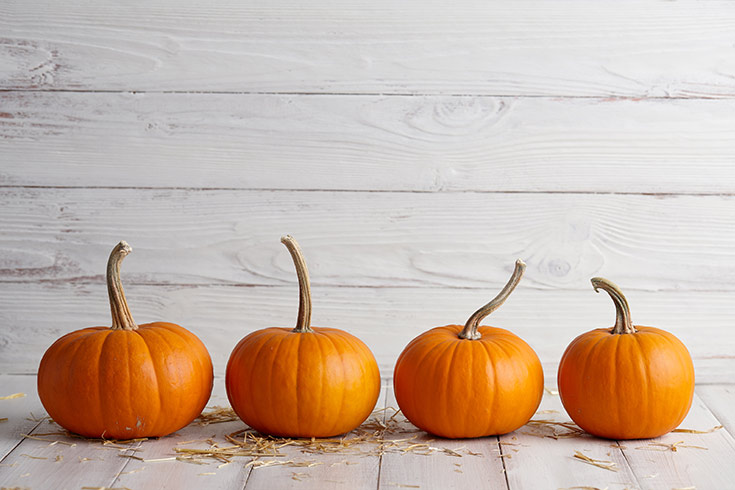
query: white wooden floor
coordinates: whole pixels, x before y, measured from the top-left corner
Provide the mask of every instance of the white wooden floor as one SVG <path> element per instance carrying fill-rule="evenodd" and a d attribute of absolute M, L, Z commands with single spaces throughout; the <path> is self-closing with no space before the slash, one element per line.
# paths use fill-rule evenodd
<path fill-rule="evenodd" d="M 190 489 L 211 488 L 223 489 L 400 488 L 444 489 L 452 488 L 535 489 L 729 489 L 735 479 L 735 440 L 732 435 L 735 428 L 735 384 L 698 385 L 692 410 L 678 431 L 654 440 L 608 441 L 581 434 L 571 426 L 553 386 L 548 388 L 539 411 L 530 423 L 509 435 L 470 440 L 434 439 L 410 425 L 394 410 L 396 406 L 390 383 L 386 383 L 375 413 L 361 428 L 345 437 L 348 442 L 354 438 L 366 441 L 335 449 L 335 443 L 325 443 L 323 452 L 310 445 L 289 445 L 258 457 L 235 456 L 228 462 L 205 456 L 183 461 L 181 449 L 212 450 L 215 446 L 225 453 L 234 446 L 225 437 L 246 427 L 238 420 L 203 425 L 198 421 L 172 435 L 159 439 L 116 444 L 70 437 L 46 417 L 36 394 L 34 375 L 0 375 L 1 396 L 24 393 L 23 397 L 0 400 L 0 486 L 4 489 L 125 489 L 136 490 L 152 488 Z M 210 406 L 227 406 L 222 380 L 217 380 Z M 584 459 L 598 460 L 595 466 Z"/>

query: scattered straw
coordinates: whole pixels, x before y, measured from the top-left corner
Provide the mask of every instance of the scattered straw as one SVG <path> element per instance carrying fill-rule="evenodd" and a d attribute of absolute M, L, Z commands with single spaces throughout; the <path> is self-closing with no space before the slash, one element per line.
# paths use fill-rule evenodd
<path fill-rule="evenodd" d="M 560 393 L 556 390 L 553 390 L 547 387 L 544 387 L 544 391 L 550 395 L 554 395 L 555 396 L 559 394 Z"/>
<path fill-rule="evenodd" d="M 585 455 L 578 451 L 575 451 L 574 458 L 591 465 L 604 469 L 611 471 L 618 471 L 615 463 L 611 461 L 597 460 Z"/>
<path fill-rule="evenodd" d="M 26 394 L 24 393 L 17 393 L 9 395 L 0 397 L 0 400 L 5 400 L 21 398 L 26 397 Z"/>
<path fill-rule="evenodd" d="M 710 429 L 706 430 L 683 429 L 675 429 L 670 432 L 677 433 L 681 433 L 702 434 L 706 434 L 711 433 L 723 428 L 721 424 Z"/>
<path fill-rule="evenodd" d="M 8 418 L 6 417 L 2 417 L 4 418 L 0 418 L 0 423 L 7 422 L 8 420 Z"/>
<path fill-rule="evenodd" d="M 392 482 L 388 482 L 388 485 L 397 487 L 406 488 L 420 488 L 420 486 L 418 485 L 403 484 Z"/>
<path fill-rule="evenodd" d="M 526 423 L 527 427 L 538 430 L 535 432 L 521 432 L 524 434 L 539 437 L 548 437 L 556 440 L 561 438 L 580 437 L 586 434 L 582 429 L 571 421 L 565 422 L 561 422 L 553 420 L 543 419 L 533 419 Z M 560 431 L 556 429 L 563 429 Z"/>
<path fill-rule="evenodd" d="M 27 454 L 23 453 L 23 454 L 19 455 L 25 457 L 32 459 L 41 460 L 46 460 L 49 458 L 45 457 L 34 456 Z"/>
<path fill-rule="evenodd" d="M 697 449 L 708 450 L 708 448 L 700 446 L 690 445 L 685 445 L 683 441 L 679 441 L 672 444 L 658 443 L 650 443 L 645 446 L 636 447 L 635 449 L 647 449 L 661 451 L 668 451 L 677 452 L 679 448 L 692 448 Z"/>
<path fill-rule="evenodd" d="M 111 487 L 99 486 L 93 487 L 89 486 L 88 486 L 81 487 L 81 490 L 131 490 L 130 488 L 126 487 Z"/>
<path fill-rule="evenodd" d="M 239 418 L 231 407 L 214 406 L 209 410 L 200 414 L 195 420 L 196 424 L 200 426 L 205 426 L 213 424 L 228 422 L 239 420 Z"/>
<path fill-rule="evenodd" d="M 119 454 L 120 457 L 123 457 L 138 460 L 142 462 L 154 462 L 173 461 L 179 459 L 176 457 L 157 458 L 153 459 L 145 459 L 133 454 Z"/>
<path fill-rule="evenodd" d="M 214 438 L 180 442 L 173 448 L 178 460 L 189 462 L 202 462 L 213 459 L 225 464 L 230 463 L 236 457 L 254 458 L 249 464 L 255 468 L 276 465 L 300 466 L 303 462 L 287 459 L 283 449 L 287 447 L 292 447 L 305 454 L 378 455 L 389 453 L 429 455 L 438 453 L 454 457 L 462 457 L 466 454 L 478 456 L 482 456 L 463 447 L 451 448 L 432 445 L 433 441 L 419 440 L 423 433 L 418 429 L 406 423 L 399 410 L 389 407 L 373 412 L 366 422 L 352 432 L 341 437 L 300 439 L 265 436 L 251 429 L 244 428 L 224 436 L 226 443 L 215 442 Z M 218 421 L 225 421 L 235 413 L 216 406 L 213 411 L 203 414 L 202 419 L 211 423 Z M 194 442 L 207 444 L 206 448 L 190 448 L 181 446 Z M 357 464 L 352 461 L 344 464 Z"/>
<path fill-rule="evenodd" d="M 609 488 L 607 487 L 603 488 L 590 486 L 576 486 L 572 487 L 560 488 L 557 490 L 606 490 Z"/>
<path fill-rule="evenodd" d="M 71 446 L 69 447 L 74 447 L 77 445 L 74 443 L 72 443 L 65 441 L 49 439 L 45 439 L 41 437 L 35 436 L 36 435 L 21 434 L 21 437 L 36 440 L 53 443 L 51 445 L 57 444 L 61 444 Z"/>
<path fill-rule="evenodd" d="M 36 417 L 32 412 L 29 412 L 30 416 L 25 419 L 34 422 L 42 422 L 45 420 L 51 421 L 51 418 L 47 416 Z"/>

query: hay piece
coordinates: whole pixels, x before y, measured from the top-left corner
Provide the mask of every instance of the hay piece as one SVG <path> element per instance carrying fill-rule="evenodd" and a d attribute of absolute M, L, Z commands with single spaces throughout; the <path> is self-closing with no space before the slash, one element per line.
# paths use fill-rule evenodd
<path fill-rule="evenodd" d="M 683 429 L 675 429 L 670 432 L 677 433 L 681 433 L 702 434 L 706 434 L 711 433 L 723 428 L 721 424 L 710 429 L 706 430 Z"/>
<path fill-rule="evenodd" d="M 26 434 L 21 434 L 20 433 L 21 437 L 31 439 L 47 442 L 49 442 L 53 444 L 60 444 L 67 445 L 71 447 L 75 447 L 77 445 L 74 443 L 70 443 L 65 441 L 57 440 L 44 439 L 44 438 Z"/>
<path fill-rule="evenodd" d="M 107 487 L 103 486 L 97 487 L 83 486 L 85 487 L 81 487 L 81 490 L 131 490 L 130 488 L 126 487 Z"/>
<path fill-rule="evenodd" d="M 550 430 L 550 433 L 538 434 L 523 432 L 523 434 L 532 435 L 538 437 L 548 437 L 557 440 L 561 438 L 580 437 L 587 434 L 577 425 L 570 421 L 563 422 L 546 419 L 532 419 L 525 425 L 534 428 Z M 559 432 L 554 429 L 558 427 L 566 430 L 565 431 Z"/>
<path fill-rule="evenodd" d="M 240 419 L 231 407 L 212 406 L 209 411 L 203 412 L 195 419 L 196 425 L 203 426 L 208 426 L 206 425 L 236 421 Z"/>
<path fill-rule="evenodd" d="M 618 470 L 615 463 L 611 461 L 597 460 L 585 455 L 579 451 L 575 451 L 575 453 L 573 457 L 581 461 L 594 466 L 611 471 L 617 472 Z"/>
<path fill-rule="evenodd" d="M 0 423 L 7 422 L 8 420 L 8 418 L 6 417 L 2 417 L 4 418 L 0 418 Z"/>
<path fill-rule="evenodd" d="M 3 396 L 0 397 L 0 400 L 5 400 L 21 398 L 26 397 L 26 394 L 24 393 L 16 393 L 14 394 Z"/>
<path fill-rule="evenodd" d="M 561 488 L 557 490 L 607 490 L 608 488 L 609 487 L 602 488 L 590 486 L 575 486 L 573 487 Z"/>
<path fill-rule="evenodd" d="M 635 449 L 647 449 L 661 451 L 668 451 L 677 452 L 679 448 L 693 448 L 697 449 L 708 450 L 708 448 L 700 446 L 690 445 L 685 445 L 683 441 L 679 441 L 672 444 L 660 443 L 650 443 L 645 446 L 636 447 Z"/>

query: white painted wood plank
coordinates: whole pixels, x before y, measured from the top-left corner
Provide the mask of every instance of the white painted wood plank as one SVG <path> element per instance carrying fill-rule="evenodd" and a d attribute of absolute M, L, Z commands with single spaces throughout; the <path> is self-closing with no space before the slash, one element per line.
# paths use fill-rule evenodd
<path fill-rule="evenodd" d="M 210 446 L 203 440 L 211 438 L 222 447 L 231 445 L 223 437 L 242 428 L 243 422 L 235 421 L 201 426 L 194 423 L 166 437 L 145 441 L 134 455 L 145 460 L 131 459 L 110 487 L 137 489 L 150 488 L 180 490 L 208 488 L 206 489 L 240 490 L 245 486 L 251 467 L 245 465 L 248 459 L 236 458 L 233 463 L 221 466 L 223 462 L 212 460 L 207 464 L 196 464 L 167 459 L 179 455 L 175 451 L 175 447 L 186 448 L 204 449 Z M 212 397 L 208 405 L 210 409 L 215 406 L 229 406 L 224 386 L 224 378 L 215 378 Z M 196 440 L 200 443 L 188 443 Z"/>
<path fill-rule="evenodd" d="M 735 440 L 727 430 L 719 430 L 706 434 L 670 433 L 657 439 L 633 441 L 621 441 L 620 444 L 626 447 L 623 451 L 630 466 L 635 473 L 642 488 L 654 490 L 668 490 L 675 488 L 717 489 L 730 487 L 735 479 L 735 467 L 732 463 L 735 459 Z M 679 427 L 698 430 L 708 430 L 721 424 L 696 394 L 690 412 Z M 681 446 L 675 451 L 654 444 L 672 444 L 680 442 Z"/>
<path fill-rule="evenodd" d="M 636 476 L 628 465 L 622 451 L 610 447 L 614 442 L 587 436 L 552 439 L 549 435 L 570 433 L 567 429 L 559 427 L 526 425 L 514 432 L 500 437 L 503 449 L 509 456 L 504 457 L 510 490 L 531 490 L 541 488 L 583 488 L 594 487 L 612 490 L 621 490 L 625 488 L 639 488 Z M 562 405 L 558 395 L 545 393 L 538 412 L 534 415 L 533 420 L 549 420 L 563 422 L 571 422 Z M 598 460 L 615 463 L 617 471 L 606 470 L 586 463 L 574 457 L 577 451 L 586 456 Z M 556 390 L 556 386 L 550 385 L 550 389 Z"/>
<path fill-rule="evenodd" d="M 563 194 L 486 194 L 222 191 L 114 189 L 20 189 L 0 190 L 0 228 L 5 233 L 0 245 L 0 281 L 84 281 L 100 279 L 111 246 L 125 238 L 135 249 L 122 268 L 125 284 L 148 283 L 295 285 L 292 261 L 278 238 L 289 232 L 302 243 L 314 285 L 483 287 L 491 291 L 504 283 L 516 257 L 529 263 L 523 287 L 590 290 L 589 278 L 598 275 L 609 277 L 626 289 L 669 289 L 732 290 L 735 286 L 735 200 L 727 196 L 666 196 Z"/>
<path fill-rule="evenodd" d="M 347 330 L 363 340 L 374 351 L 383 376 L 391 376 L 397 356 L 412 338 L 434 326 L 461 323 L 496 291 L 432 288 L 353 288 L 313 286 L 313 324 Z M 180 324 L 201 338 L 212 355 L 216 375 L 223 376 L 227 360 L 236 343 L 251 331 L 270 326 L 289 326 L 294 324 L 298 306 L 297 287 L 155 286 L 133 285 L 125 288 L 134 318 L 141 323 L 164 320 Z M 106 289 L 103 284 L 62 284 L 0 283 L 0 373 L 35 373 L 44 350 L 66 332 L 94 325 L 109 325 L 109 310 Z M 667 329 L 679 337 L 688 347 L 694 359 L 698 382 L 728 382 L 735 371 L 735 340 L 732 335 L 732 292 L 653 292 L 631 291 L 628 295 L 635 323 Z M 555 380 L 557 364 L 567 345 L 578 335 L 594 328 L 610 326 L 614 323 L 614 311 L 609 299 L 590 290 L 534 290 L 522 284 L 507 302 L 487 320 L 487 324 L 510 329 L 523 338 L 535 349 L 541 359 L 547 379 Z"/>
<path fill-rule="evenodd" d="M 23 392 L 23 397 L 11 399 L 0 400 L 0 463 L 23 439 L 22 434 L 29 434 L 39 423 L 38 418 L 45 414 L 37 394 L 36 381 L 36 376 L 14 375 L 0 375 L 0 398 Z"/>
<path fill-rule="evenodd" d="M 244 490 L 296 489 L 303 490 L 356 489 L 373 490 L 377 488 L 380 463 L 380 458 L 375 444 L 366 444 L 360 449 L 367 454 L 345 454 L 341 453 L 325 454 L 309 454 L 296 447 L 290 446 L 284 447 L 280 450 L 284 455 L 283 459 L 299 464 L 314 465 L 301 467 L 288 465 L 253 467 Z M 387 387 L 384 383 L 375 410 L 385 409 Z M 385 420 L 385 410 L 374 415 L 381 420 Z M 357 433 L 349 433 L 346 438 L 354 437 Z M 266 461 L 273 458 L 263 457 L 262 460 Z"/>
<path fill-rule="evenodd" d="M 696 392 L 702 401 L 717 419 L 726 429 L 731 435 L 735 433 L 735 412 L 732 407 L 735 407 L 735 385 L 731 384 L 714 384 L 710 385 L 697 385 Z M 735 370 L 731 369 L 725 372 L 729 378 L 727 381 L 732 383 Z"/>
<path fill-rule="evenodd" d="M 497 437 L 491 437 L 455 440 L 439 438 L 418 429 L 405 418 L 400 413 L 396 418 L 400 432 L 393 437 L 400 438 L 414 438 L 414 444 L 428 444 L 436 450 L 427 455 L 411 451 L 403 453 L 387 452 L 382 457 L 379 488 L 387 490 L 399 488 L 444 489 L 507 489 L 506 480 Z M 398 408 L 391 382 L 388 394 L 388 406 Z M 457 456 L 440 450 L 445 448 L 462 456 Z"/>
<path fill-rule="evenodd" d="M 109 0 L 92 3 L 14 0 L 3 2 L 0 12 L 0 30 L 3 34 L 0 55 L 0 87 L 32 89 L 340 92 L 377 93 L 468 93 L 532 95 L 730 96 L 735 94 L 731 51 L 735 6 L 726 1 L 666 3 L 651 0 L 595 3 L 526 1 L 513 3 L 462 1 L 447 9 L 443 5 L 414 1 L 396 3 L 384 0 L 369 3 L 320 1 L 306 4 L 291 0 L 219 3 L 215 6 L 193 0 L 127 4 Z"/>
<path fill-rule="evenodd" d="M 30 435 L 44 440 L 25 438 L 1 463 L 6 466 L 0 467 L 0 488 L 19 488 L 77 490 L 82 487 L 109 487 L 117 474 L 125 468 L 129 458 L 120 456 L 133 454 L 132 450 L 138 447 L 140 443 L 136 442 L 124 445 L 130 450 L 122 450 L 109 446 L 104 446 L 101 441 L 66 436 L 55 423 L 45 420 L 34 429 Z"/>
<path fill-rule="evenodd" d="M 538 191 L 680 193 L 735 193 L 732 164 L 735 153 L 735 100 L 632 100 L 459 97 L 416 97 L 263 95 L 61 93 L 12 92 L 0 94 L 0 152 L 3 156 L 0 185 L 300 189 L 445 191 Z"/>

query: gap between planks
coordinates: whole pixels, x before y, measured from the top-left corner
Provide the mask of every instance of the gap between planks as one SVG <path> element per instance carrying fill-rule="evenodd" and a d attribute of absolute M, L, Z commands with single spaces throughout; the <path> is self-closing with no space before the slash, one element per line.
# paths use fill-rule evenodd
<path fill-rule="evenodd" d="M 544 99 L 557 101 L 564 99 L 608 100 L 632 101 L 637 102 L 643 100 L 712 100 L 735 99 L 735 94 L 711 95 L 650 95 L 646 94 L 636 95 L 594 95 L 572 94 L 558 95 L 536 94 L 522 94 L 462 92 L 446 92 L 442 91 L 430 92 L 376 92 L 366 91 L 362 92 L 348 91 L 259 91 L 195 90 L 139 90 L 109 89 L 23 88 L 0 88 L 0 93 L 62 93 L 85 94 L 98 94 L 165 95 L 170 94 L 179 95 L 268 96 L 303 96 L 326 97 L 439 97 L 513 99 Z"/>
<path fill-rule="evenodd" d="M 521 195 L 592 195 L 666 197 L 730 197 L 735 196 L 734 192 L 688 192 L 684 191 L 670 192 L 653 192 L 639 191 L 635 192 L 617 191 L 558 190 L 541 190 L 509 189 L 505 190 L 481 189 L 446 189 L 442 188 L 432 189 L 341 189 L 319 188 L 280 188 L 258 187 L 212 187 L 204 186 L 200 187 L 182 186 L 135 186 L 125 185 L 115 186 L 93 185 L 76 186 L 70 185 L 15 185 L 6 184 L 0 185 L 0 189 L 69 190 L 132 190 L 155 191 L 163 190 L 176 191 L 207 192 L 213 191 L 232 192 L 259 192 L 318 193 L 387 194 L 474 194 Z"/>

